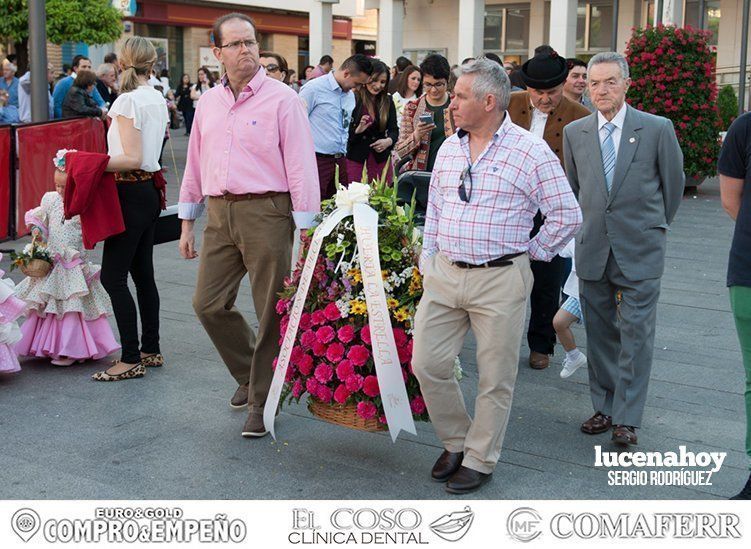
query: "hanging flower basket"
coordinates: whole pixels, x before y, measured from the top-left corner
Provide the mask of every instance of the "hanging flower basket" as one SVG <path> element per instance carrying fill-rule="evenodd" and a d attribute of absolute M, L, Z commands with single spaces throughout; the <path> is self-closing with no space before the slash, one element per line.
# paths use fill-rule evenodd
<path fill-rule="evenodd" d="M 47 276 L 52 267 L 51 263 L 42 259 L 30 259 L 27 264 L 20 266 L 20 269 L 23 274 L 29 277 L 40 278 Z"/>
<path fill-rule="evenodd" d="M 365 419 L 357 413 L 357 406 L 353 403 L 344 404 L 332 403 L 324 403 L 313 397 L 308 398 L 308 410 L 315 416 L 330 423 L 356 430 L 368 432 L 373 432 L 386 431 L 387 427 L 374 418 Z"/>

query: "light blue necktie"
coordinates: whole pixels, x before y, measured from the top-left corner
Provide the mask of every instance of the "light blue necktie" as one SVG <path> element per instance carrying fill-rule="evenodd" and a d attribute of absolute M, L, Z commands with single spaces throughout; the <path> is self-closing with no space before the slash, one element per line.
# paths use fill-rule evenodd
<path fill-rule="evenodd" d="M 608 122 L 602 127 L 606 130 L 607 135 L 601 145 L 604 172 L 608 193 L 611 191 L 616 160 L 616 153 L 612 136 L 613 131 L 617 128 L 614 124 Z"/>

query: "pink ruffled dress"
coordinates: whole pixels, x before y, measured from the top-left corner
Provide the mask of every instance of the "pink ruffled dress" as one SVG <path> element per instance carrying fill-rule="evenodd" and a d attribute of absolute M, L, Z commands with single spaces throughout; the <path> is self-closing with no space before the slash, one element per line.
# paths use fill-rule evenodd
<path fill-rule="evenodd" d="M 0 373 L 7 373 L 21 371 L 14 345 L 21 339 L 22 335 L 16 320 L 25 313 L 26 306 L 25 302 L 19 299 L 14 295 L 15 285 L 12 280 L 3 278 L 5 273 L 0 269 Z"/>
<path fill-rule="evenodd" d="M 16 295 L 25 301 L 29 309 L 28 317 L 21 328 L 22 338 L 15 348 L 19 356 L 48 357 L 54 359 L 67 358 L 79 360 L 104 358 L 120 348 L 114 337 L 107 318 L 112 312 L 111 302 L 99 279 L 100 267 L 88 262 L 83 250 L 80 219 L 78 215 L 70 220 L 64 220 L 63 199 L 57 192 L 48 192 L 43 197 L 39 207 L 29 211 L 25 217 L 26 224 L 40 229 L 53 257 L 53 268 L 47 276 L 42 278 L 27 277 L 16 287 Z"/>

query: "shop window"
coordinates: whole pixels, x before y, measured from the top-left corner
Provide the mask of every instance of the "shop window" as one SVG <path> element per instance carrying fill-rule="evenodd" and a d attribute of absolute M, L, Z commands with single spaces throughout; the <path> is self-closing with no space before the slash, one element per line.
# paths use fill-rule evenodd
<path fill-rule="evenodd" d="M 514 4 L 512 5 L 496 5 L 486 6 L 484 32 L 484 49 L 487 53 L 491 51 L 502 55 L 518 55 L 526 58 L 529 48 L 530 10 L 530 4 Z"/>

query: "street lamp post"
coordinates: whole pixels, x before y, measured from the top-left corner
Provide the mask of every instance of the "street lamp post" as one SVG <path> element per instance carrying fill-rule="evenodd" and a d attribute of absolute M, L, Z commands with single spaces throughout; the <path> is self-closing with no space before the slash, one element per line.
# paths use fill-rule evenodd
<path fill-rule="evenodd" d="M 49 117 L 49 109 L 47 67 L 46 38 L 46 12 L 44 0 L 29 0 L 29 58 L 31 69 L 31 103 L 32 121 L 37 122 L 47 121 Z"/>

